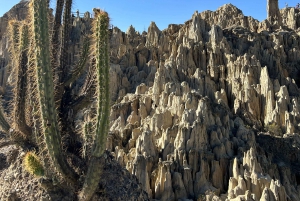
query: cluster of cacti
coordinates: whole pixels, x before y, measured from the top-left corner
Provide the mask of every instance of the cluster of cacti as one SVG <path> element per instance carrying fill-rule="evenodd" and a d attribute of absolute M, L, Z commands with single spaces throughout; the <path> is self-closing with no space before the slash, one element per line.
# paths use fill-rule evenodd
<path fill-rule="evenodd" d="M 41 122 L 41 126 L 48 152 L 52 160 L 54 167 L 65 177 L 70 181 L 75 181 L 76 175 L 72 168 L 70 168 L 68 164 L 63 155 L 61 144 L 61 136 L 59 130 L 57 115 L 54 98 L 54 94 L 53 74 L 51 66 L 50 45 L 49 27 L 48 23 L 48 9 L 47 5 L 45 1 L 35 0 L 31 2 L 32 25 L 33 44 L 35 49 L 34 53 L 34 57 L 35 79 L 37 83 L 38 89 L 37 97 L 39 102 Z"/>
<path fill-rule="evenodd" d="M 97 113 L 91 121 L 82 126 L 82 138 L 89 136 L 88 144 L 92 144 L 90 161 L 82 161 L 89 164 L 82 190 L 79 196 L 81 200 L 89 200 L 97 188 L 101 173 L 99 160 L 105 149 L 106 139 L 108 131 L 109 105 L 109 40 L 108 36 L 109 18 L 106 12 L 96 9 L 93 25 L 93 34 L 84 40 L 81 54 L 77 65 L 71 70 L 68 58 L 68 50 L 71 19 L 71 10 L 72 0 L 57 0 L 56 12 L 53 27 L 53 33 L 49 18 L 49 5 L 47 0 L 30 0 L 30 17 L 24 22 L 11 22 L 11 40 L 13 44 L 11 52 L 14 61 L 13 66 L 17 78 L 14 91 L 14 97 L 13 122 L 8 122 L 3 112 L 0 109 L 0 125 L 7 134 L 11 128 L 34 146 L 42 156 L 46 149 L 47 155 L 40 161 L 34 153 L 28 152 L 24 159 L 25 168 L 33 174 L 41 176 L 50 171 L 57 173 L 68 183 L 74 184 L 79 182 L 80 187 L 79 176 L 67 161 L 66 153 L 62 147 L 62 135 L 73 136 L 69 132 L 68 123 L 64 117 L 67 104 L 71 99 L 70 92 L 77 79 L 85 72 L 90 52 L 91 41 L 93 41 L 93 63 L 89 68 L 96 75 L 91 77 L 96 77 L 95 81 L 87 80 L 89 83 L 93 82 L 94 86 L 84 85 L 89 86 L 85 95 L 95 93 L 97 97 L 92 97 L 97 103 L 96 109 Z M 78 111 L 92 101 L 81 99 L 73 105 Z M 27 107 L 26 93 L 30 90 L 33 98 L 30 99 L 31 107 Z M 64 9 L 62 37 L 59 41 L 59 27 L 61 27 L 61 17 Z M 32 123 L 28 125 L 25 113 L 30 110 Z M 41 166 L 48 162 L 51 169 Z M 54 77 L 58 77 L 58 81 L 54 81 Z"/>

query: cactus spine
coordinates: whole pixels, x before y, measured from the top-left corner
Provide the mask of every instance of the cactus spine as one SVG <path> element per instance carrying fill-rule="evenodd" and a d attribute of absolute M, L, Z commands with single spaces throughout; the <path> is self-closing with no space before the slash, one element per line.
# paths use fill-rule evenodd
<path fill-rule="evenodd" d="M 106 138 L 108 131 L 109 104 L 109 60 L 108 49 L 109 45 L 108 34 L 109 18 L 107 12 L 96 9 L 95 12 L 95 20 L 93 25 L 95 44 L 95 58 L 96 62 L 97 84 L 97 107 L 96 126 L 95 139 L 92 152 L 92 156 L 88 171 L 86 177 L 82 192 L 80 194 L 80 200 L 90 200 L 98 186 L 99 180 L 102 173 L 101 166 L 100 157 L 105 149 Z"/>
<path fill-rule="evenodd" d="M 58 123 L 57 116 L 54 99 L 54 88 L 51 65 L 50 58 L 50 52 L 48 18 L 48 11 L 47 2 L 44 0 L 31 0 L 31 11 L 33 23 L 32 27 L 34 40 L 35 49 L 34 58 L 35 65 L 36 79 L 38 87 L 38 95 L 42 124 L 42 132 L 43 132 L 47 148 L 50 156 L 56 169 L 69 181 L 74 182 L 77 176 L 73 170 L 69 166 L 66 161 L 62 151 L 61 144 L 61 140 Z"/>

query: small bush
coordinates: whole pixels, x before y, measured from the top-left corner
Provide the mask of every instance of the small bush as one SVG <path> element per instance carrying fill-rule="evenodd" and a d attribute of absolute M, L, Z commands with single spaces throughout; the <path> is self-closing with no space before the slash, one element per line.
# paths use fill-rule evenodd
<path fill-rule="evenodd" d="M 273 123 L 266 125 L 265 130 L 268 131 L 275 136 L 279 136 L 281 137 L 283 136 L 283 132 L 280 126 L 274 122 Z"/>

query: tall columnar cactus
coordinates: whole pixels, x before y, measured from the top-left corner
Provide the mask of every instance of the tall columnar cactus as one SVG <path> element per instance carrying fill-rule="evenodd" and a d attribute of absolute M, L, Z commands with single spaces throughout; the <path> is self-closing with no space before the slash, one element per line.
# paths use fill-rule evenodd
<path fill-rule="evenodd" d="M 61 146 L 61 139 L 57 117 L 54 99 L 54 91 L 53 76 L 50 59 L 50 52 L 48 18 L 48 11 L 47 2 L 44 0 L 32 0 L 30 5 L 32 18 L 32 32 L 34 39 L 34 49 L 35 47 L 34 56 L 36 78 L 38 89 L 38 97 L 42 123 L 41 127 L 43 132 L 47 148 L 55 168 L 69 181 L 74 181 L 77 176 L 73 170 L 69 166 L 63 154 Z"/>
<path fill-rule="evenodd" d="M 100 167 L 100 157 L 105 149 L 106 138 L 108 131 L 109 105 L 109 60 L 108 49 L 109 45 L 108 34 L 109 18 L 107 12 L 101 10 L 95 9 L 95 17 L 93 27 L 94 34 L 93 37 L 95 41 L 94 45 L 96 65 L 97 83 L 97 109 L 96 124 L 95 139 L 92 152 L 92 156 L 88 171 L 86 177 L 82 192 L 80 194 L 80 200 L 90 200 L 96 189 L 98 185 L 100 177 L 102 173 L 102 169 Z"/>
<path fill-rule="evenodd" d="M 95 18 L 94 26 L 95 48 L 96 69 L 97 77 L 97 107 L 96 132 L 94 148 L 92 153 L 94 157 L 99 157 L 103 152 L 105 148 L 106 136 L 108 132 L 109 104 L 109 56 L 108 52 L 109 44 L 108 34 L 109 18 L 107 12 L 103 11 L 95 11 Z"/>
<path fill-rule="evenodd" d="M 14 92 L 14 102 L 12 114 L 12 118 L 13 120 L 12 125 L 9 125 L 4 114 L 2 110 L 0 112 L 0 125 L 3 131 L 4 130 L 7 134 L 12 126 L 13 130 L 14 128 L 14 133 L 22 134 L 27 140 L 31 134 L 31 128 L 27 125 L 26 120 L 26 114 L 25 116 L 26 110 L 25 106 L 26 104 L 26 99 L 27 75 L 26 77 L 28 66 L 28 51 L 29 41 L 28 26 L 24 22 L 20 22 L 13 20 L 9 22 L 9 33 L 11 45 L 10 51 L 12 58 L 12 65 L 14 68 L 13 72 L 16 76 Z"/>
<path fill-rule="evenodd" d="M 57 63 L 59 51 L 59 38 L 61 22 L 63 8 L 64 4 L 64 0 L 57 0 L 56 9 L 54 20 L 53 31 L 51 40 L 52 44 L 52 57 L 53 55 L 52 66 L 53 66 L 57 67 L 58 65 Z"/>
<path fill-rule="evenodd" d="M 14 124 L 13 126 L 17 131 L 22 133 L 27 139 L 31 134 L 31 128 L 27 125 L 26 120 L 26 107 L 25 109 L 26 99 L 27 78 L 28 60 L 29 35 L 29 29 L 27 24 L 23 23 L 20 28 L 20 34 L 19 45 L 15 68 L 16 72 L 16 86 L 14 90 L 14 103 L 13 114 Z"/>
<path fill-rule="evenodd" d="M 66 73 L 70 67 L 68 61 L 68 45 L 70 37 L 71 16 L 71 12 L 72 0 L 65 0 L 64 14 L 63 19 L 62 40 L 61 50 L 60 65 L 60 70 L 61 70 L 59 78 L 60 80 L 60 82 L 64 82 L 67 77 L 66 78 L 67 73 Z"/>

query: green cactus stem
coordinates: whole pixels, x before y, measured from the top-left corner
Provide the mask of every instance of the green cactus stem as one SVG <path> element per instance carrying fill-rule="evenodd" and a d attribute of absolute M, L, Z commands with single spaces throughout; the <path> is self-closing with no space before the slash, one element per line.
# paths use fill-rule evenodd
<path fill-rule="evenodd" d="M 71 21 L 72 16 L 71 14 L 72 0 L 64 0 L 64 6 L 63 23 L 61 40 L 60 51 L 59 64 L 56 69 L 59 69 L 56 71 L 58 78 L 58 83 L 56 87 L 55 85 L 55 92 L 56 90 L 55 97 L 56 107 L 57 107 L 61 117 L 62 114 L 61 107 L 64 107 L 61 105 L 62 101 L 62 97 L 64 93 L 64 83 L 68 77 L 70 66 L 69 60 L 68 57 L 68 50 L 70 37 Z M 55 67 L 57 66 L 52 66 Z"/>
<path fill-rule="evenodd" d="M 33 24 L 32 29 L 34 40 L 35 49 L 34 54 L 35 70 L 36 78 L 38 89 L 38 97 L 41 116 L 41 125 L 47 148 L 49 154 L 54 166 L 57 170 L 66 179 L 71 183 L 75 183 L 77 176 L 73 169 L 69 167 L 66 158 L 63 154 L 61 146 L 61 135 L 60 135 L 58 122 L 54 99 L 54 91 L 53 76 L 50 59 L 49 29 L 48 20 L 48 11 L 47 2 L 44 0 L 31 0 L 30 6 L 31 10 Z"/>
<path fill-rule="evenodd" d="M 79 198 L 81 200 L 90 200 L 97 188 L 102 172 L 100 157 L 103 153 L 105 149 L 106 142 L 106 138 L 108 131 L 109 104 L 109 60 L 108 49 L 109 45 L 108 34 L 109 18 L 107 12 L 98 9 L 94 9 L 95 15 L 93 26 L 94 35 L 95 43 L 95 53 L 97 80 L 97 105 L 96 128 L 95 139 L 92 151 L 92 155 L 88 171 L 86 177 L 82 192 L 80 193 Z"/>
<path fill-rule="evenodd" d="M 59 38 L 61 22 L 62 13 L 64 4 L 64 0 L 57 0 L 56 6 L 56 10 L 55 15 L 53 28 L 52 39 L 52 56 L 53 58 L 51 62 L 52 62 L 52 67 L 56 67 L 59 65 L 57 64 L 59 49 Z"/>
<path fill-rule="evenodd" d="M 70 65 L 68 61 L 68 45 L 70 38 L 70 34 L 71 18 L 71 14 L 72 0 L 65 0 L 64 12 L 63 21 L 62 40 L 61 55 L 60 62 L 61 72 L 60 77 L 60 81 L 61 83 L 65 81 L 66 77 L 68 74 L 69 65 Z"/>
<path fill-rule="evenodd" d="M 110 99 L 109 98 L 109 56 L 108 52 L 109 42 L 108 34 L 109 18 L 107 13 L 103 11 L 96 11 L 94 16 L 97 16 L 95 31 L 96 43 L 96 63 L 97 83 L 98 81 L 97 88 L 97 98 L 98 104 L 97 108 L 96 131 L 95 141 L 93 151 L 93 156 L 97 157 L 101 156 L 105 149 L 106 141 L 106 137 L 108 132 L 109 104 Z"/>
<path fill-rule="evenodd" d="M 25 106 L 26 102 L 27 75 L 28 63 L 28 55 L 27 57 L 29 42 L 29 36 L 28 29 L 29 29 L 27 25 L 23 23 L 20 28 L 20 41 L 19 45 L 18 56 L 14 56 L 18 59 L 17 60 L 15 68 L 16 72 L 16 85 L 14 91 L 14 106 L 13 110 L 14 128 L 15 129 L 25 135 L 26 138 L 29 138 L 31 134 L 31 129 L 26 123 L 26 110 Z"/>

